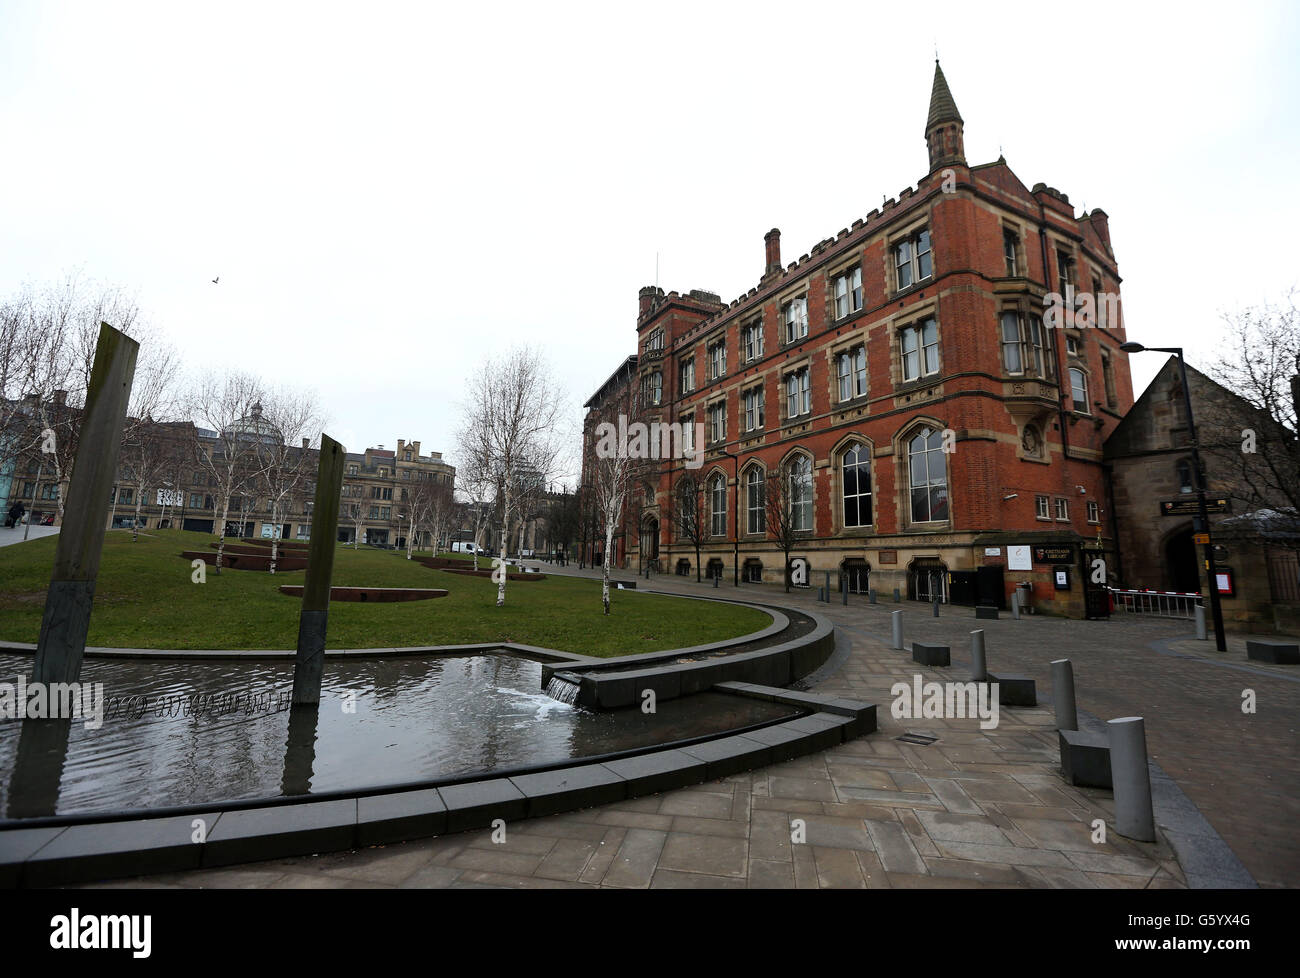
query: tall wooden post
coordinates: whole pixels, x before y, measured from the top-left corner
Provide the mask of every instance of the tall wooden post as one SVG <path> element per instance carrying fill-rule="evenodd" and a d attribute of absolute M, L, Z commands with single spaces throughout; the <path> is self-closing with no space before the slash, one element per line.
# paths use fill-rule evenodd
<path fill-rule="evenodd" d="M 117 461 L 139 347 L 139 343 L 105 323 L 101 323 L 64 515 L 44 610 L 32 680 L 41 683 L 68 683 L 78 681 L 84 653 L 111 491 L 116 481 Z"/>
<path fill-rule="evenodd" d="M 306 579 L 303 593 L 294 677 L 292 701 L 293 706 L 319 704 L 322 679 L 328 609 L 335 552 L 335 540 L 345 459 L 345 448 L 328 436 L 322 433 Z"/>

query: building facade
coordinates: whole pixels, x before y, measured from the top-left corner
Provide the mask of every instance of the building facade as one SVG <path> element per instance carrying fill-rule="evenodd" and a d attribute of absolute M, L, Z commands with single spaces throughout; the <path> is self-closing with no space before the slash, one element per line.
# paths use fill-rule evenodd
<path fill-rule="evenodd" d="M 703 478 L 709 534 L 700 559 L 710 573 L 780 583 L 787 567 L 766 526 L 764 500 L 769 472 L 787 480 L 799 542 L 792 555 L 806 561 L 819 584 L 824 570 L 856 592 L 869 588 L 918 600 L 1003 603 L 1019 583 L 1043 611 L 1083 615 L 1086 549 L 1109 553 L 1114 544 L 1105 501 L 1102 443 L 1132 403 L 1117 266 L 1103 210 L 1076 215 L 1066 195 L 1041 183 L 1028 189 L 1003 160 L 972 166 L 965 160 L 963 122 L 937 62 L 925 135 L 930 168 L 918 184 L 783 266 L 778 229 L 765 235 L 763 272 L 757 286 L 727 304 L 710 293 L 640 290 L 635 374 L 656 421 L 705 425 Z M 687 470 L 681 459 L 662 462 L 623 561 L 653 561 L 663 572 L 694 573 L 695 548 L 674 531 L 674 490 Z"/>
<path fill-rule="evenodd" d="M 1257 631 L 1300 628 L 1300 541 L 1294 536 L 1295 517 L 1280 521 L 1289 532 L 1271 532 L 1267 515 L 1287 512 L 1288 500 L 1284 494 L 1268 499 L 1248 457 L 1243 465 L 1241 433 L 1257 433 L 1259 465 L 1285 466 L 1284 458 L 1296 449 L 1278 443 L 1290 433 L 1271 431 L 1267 417 L 1191 366 L 1186 367 L 1188 392 L 1194 411 L 1209 506 L 1208 521 L 1214 547 L 1223 618 L 1230 628 Z M 1172 355 L 1105 443 L 1104 452 L 1111 480 L 1119 547 L 1115 583 L 1123 589 L 1207 595 L 1210 584 L 1202 548 L 1195 540 L 1198 528 L 1195 463 L 1178 362 Z"/>

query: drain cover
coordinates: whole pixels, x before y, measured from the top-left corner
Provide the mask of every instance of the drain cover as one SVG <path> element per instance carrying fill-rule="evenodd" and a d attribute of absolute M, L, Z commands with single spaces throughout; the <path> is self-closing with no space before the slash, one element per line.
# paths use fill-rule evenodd
<path fill-rule="evenodd" d="M 927 746 L 936 742 L 938 738 L 934 736 L 926 734 L 906 733 L 895 738 L 895 740 L 911 744 L 923 746 Z"/>

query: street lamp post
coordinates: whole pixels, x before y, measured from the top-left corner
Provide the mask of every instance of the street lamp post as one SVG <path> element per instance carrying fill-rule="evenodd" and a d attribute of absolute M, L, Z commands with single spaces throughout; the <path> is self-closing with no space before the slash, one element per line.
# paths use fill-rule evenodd
<path fill-rule="evenodd" d="M 1199 450 L 1199 445 L 1182 348 L 1149 348 L 1134 342 L 1121 343 L 1120 349 L 1127 353 L 1150 352 L 1163 352 L 1175 355 L 1178 359 L 1183 396 L 1188 426 L 1196 484 L 1200 530 L 1203 535 L 1204 556 L 1208 577 L 1210 602 L 1215 632 L 1217 651 L 1226 652 L 1226 640 L 1220 598 L 1217 583 L 1217 570 L 1206 498 L 1207 488 Z"/>
<path fill-rule="evenodd" d="M 733 515 L 733 586 L 739 587 L 738 556 L 739 528 L 739 498 L 741 489 L 738 477 L 738 471 L 739 457 L 723 448 L 718 449 L 722 455 L 733 458 L 734 467 L 733 480 L 734 484 Z"/>

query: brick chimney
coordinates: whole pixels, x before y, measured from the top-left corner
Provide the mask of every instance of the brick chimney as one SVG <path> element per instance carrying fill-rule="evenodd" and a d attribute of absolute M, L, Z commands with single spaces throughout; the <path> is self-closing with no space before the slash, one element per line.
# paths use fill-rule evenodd
<path fill-rule="evenodd" d="M 767 278 L 779 273 L 781 269 L 780 240 L 780 231 L 776 227 L 765 234 L 765 271 L 763 277 Z"/>
<path fill-rule="evenodd" d="M 404 450 L 405 444 L 404 439 L 399 439 L 397 443 L 397 451 L 399 455 Z"/>
<path fill-rule="evenodd" d="M 410 447 L 413 453 L 414 457 L 420 457 L 420 448 L 421 442 L 417 440 L 410 443 Z"/>
<path fill-rule="evenodd" d="M 66 404 L 67 391 L 62 389 L 53 391 L 53 404 L 57 407 L 64 407 Z"/>
<path fill-rule="evenodd" d="M 308 450 L 310 445 L 310 438 L 307 436 L 303 436 L 301 440 L 302 442 L 302 450 Z"/>

